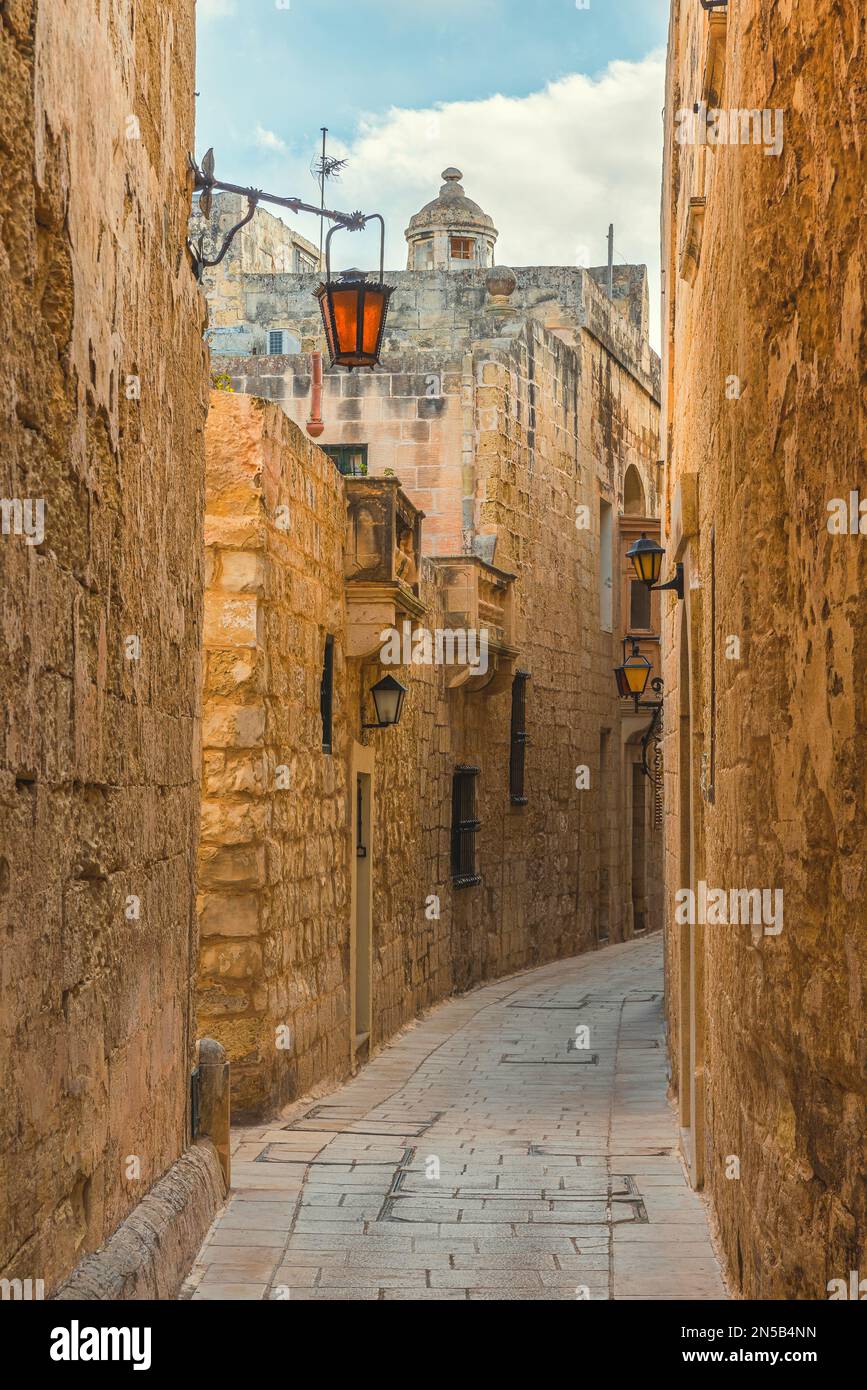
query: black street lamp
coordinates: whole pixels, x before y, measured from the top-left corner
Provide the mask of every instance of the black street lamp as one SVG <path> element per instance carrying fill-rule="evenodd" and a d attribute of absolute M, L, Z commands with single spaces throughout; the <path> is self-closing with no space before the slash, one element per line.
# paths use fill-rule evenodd
<path fill-rule="evenodd" d="M 622 698 L 633 698 L 636 715 L 641 708 L 653 711 L 650 724 L 642 739 L 642 772 L 653 780 L 653 773 L 647 763 L 648 748 L 652 740 L 658 739 L 658 730 L 661 728 L 663 679 L 657 676 L 650 680 L 651 662 L 639 652 L 638 642 L 632 639 L 632 652 L 626 657 L 625 650 L 627 639 L 624 639 L 624 659 L 621 665 L 613 669 L 619 693 Z M 640 699 L 649 684 L 658 698 L 653 700 Z"/>
<path fill-rule="evenodd" d="M 296 212 L 306 211 L 334 222 L 326 242 L 326 281 L 316 293 L 319 298 L 332 365 L 373 367 L 378 364 L 389 299 L 394 289 L 383 284 L 384 222 L 380 214 L 345 213 L 311 205 L 293 197 L 288 198 L 217 180 L 214 174 L 214 151 L 209 148 L 200 166 L 189 156 L 190 166 L 194 176 L 194 191 L 200 193 L 199 206 L 206 219 L 210 217 L 214 189 L 247 197 L 248 208 L 245 216 L 226 233 L 220 251 L 210 260 L 204 254 L 204 234 L 195 242 L 187 241 L 196 277 L 200 282 L 205 269 L 220 264 L 238 232 L 251 220 L 260 201 L 276 204 Z M 333 232 L 339 228 L 354 231 L 363 230 L 371 220 L 379 220 L 382 231 L 379 281 L 372 283 L 362 271 L 347 272 L 337 281 L 331 281 L 329 245 Z"/>
<path fill-rule="evenodd" d="M 683 579 L 683 565 L 677 562 L 674 578 L 664 585 L 658 583 L 665 551 L 655 541 L 648 539 L 646 533 L 641 533 L 640 537 L 626 552 L 627 558 L 631 559 L 637 578 L 650 590 L 660 592 L 669 590 L 674 591 L 679 599 L 684 598 Z"/>
<path fill-rule="evenodd" d="M 362 723 L 362 729 L 380 729 L 392 727 L 399 723 L 407 688 L 389 674 L 383 678 L 370 689 L 377 716 L 377 723 Z"/>
<path fill-rule="evenodd" d="M 637 641 L 633 641 L 633 651 L 627 658 L 624 652 L 623 664 L 615 668 L 614 672 L 620 696 L 624 698 L 633 697 L 637 702 L 644 693 L 652 667 L 650 661 L 640 653 Z"/>

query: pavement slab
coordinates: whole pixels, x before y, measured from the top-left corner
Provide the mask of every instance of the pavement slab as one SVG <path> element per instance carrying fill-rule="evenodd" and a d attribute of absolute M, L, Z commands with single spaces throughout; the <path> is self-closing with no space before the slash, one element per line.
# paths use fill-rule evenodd
<path fill-rule="evenodd" d="M 180 1296 L 196 1300 L 403 1300 L 726 1299 L 728 1295 L 709 1234 L 705 1204 L 689 1186 L 679 1157 L 676 1119 L 666 1096 L 667 1066 L 662 1010 L 662 940 L 657 936 L 616 945 L 499 981 L 437 1007 L 382 1050 L 358 1075 L 326 1096 L 296 1102 L 277 1119 L 233 1132 L 233 1190 L 207 1236 Z"/>

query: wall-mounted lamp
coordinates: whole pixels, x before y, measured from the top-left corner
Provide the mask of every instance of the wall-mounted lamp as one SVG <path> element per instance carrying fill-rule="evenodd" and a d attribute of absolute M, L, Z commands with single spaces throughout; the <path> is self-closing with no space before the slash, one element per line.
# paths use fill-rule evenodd
<path fill-rule="evenodd" d="M 378 362 L 392 288 L 384 283 L 384 222 L 380 214 L 372 214 L 368 220 L 379 220 L 381 225 L 381 247 L 379 281 L 369 281 L 366 273 L 356 269 L 344 271 L 337 280 L 332 280 L 330 264 L 330 245 L 332 236 L 340 228 L 336 225 L 329 230 L 326 240 L 326 279 L 317 289 L 316 296 L 319 301 L 332 366 L 344 366 L 350 371 L 355 367 L 368 367 L 372 370 Z"/>
<path fill-rule="evenodd" d="M 645 691 L 652 667 L 650 661 L 640 653 L 637 641 L 633 641 L 632 653 L 627 657 L 624 651 L 624 659 L 621 665 L 615 668 L 614 672 L 620 696 L 624 698 L 632 696 L 637 702 Z"/>
<path fill-rule="evenodd" d="M 628 639 L 624 639 L 624 659 L 621 665 L 614 670 L 618 691 L 622 698 L 632 697 L 636 714 L 641 709 L 653 710 L 651 722 L 642 740 L 642 772 L 652 779 L 654 775 L 647 761 L 648 749 L 652 740 L 658 741 L 663 709 L 662 693 L 664 684 L 662 677 L 654 677 L 650 682 L 650 687 L 659 698 L 647 701 L 640 699 L 647 687 L 652 667 L 650 661 L 641 654 L 636 640 L 632 639 L 632 652 L 626 657 L 625 648 Z"/>
<path fill-rule="evenodd" d="M 389 674 L 383 678 L 372 687 L 370 692 L 373 699 L 377 717 L 377 723 L 362 723 L 362 729 L 380 729 L 392 727 L 399 723 L 407 688 Z"/>
<path fill-rule="evenodd" d="M 213 149 L 208 149 L 199 167 L 191 154 L 188 159 L 194 176 L 194 191 L 200 194 L 199 207 L 205 218 L 210 218 L 214 190 L 240 194 L 249 200 L 246 215 L 226 233 L 218 254 L 212 259 L 205 258 L 204 234 L 195 242 L 187 242 L 196 277 L 200 282 L 205 269 L 220 264 L 238 232 L 251 220 L 260 201 L 277 204 L 296 213 L 306 211 L 334 222 L 326 242 L 326 281 L 318 291 L 332 365 L 375 367 L 378 362 L 388 303 L 393 288 L 383 284 L 384 222 L 380 214 L 347 213 L 315 207 L 297 198 L 287 198 L 217 180 L 214 173 L 215 163 Z M 379 220 L 382 229 L 379 283 L 370 283 L 363 271 L 346 272 L 337 283 L 331 281 L 329 247 L 331 237 L 338 227 L 351 231 L 362 230 L 371 220 Z"/>
<path fill-rule="evenodd" d="M 626 552 L 627 558 L 631 559 L 637 577 L 648 589 L 659 592 L 674 591 L 679 599 L 684 598 L 683 565 L 677 562 L 675 569 L 675 577 L 664 585 L 658 583 L 665 551 L 654 541 L 649 539 L 644 532 Z"/>

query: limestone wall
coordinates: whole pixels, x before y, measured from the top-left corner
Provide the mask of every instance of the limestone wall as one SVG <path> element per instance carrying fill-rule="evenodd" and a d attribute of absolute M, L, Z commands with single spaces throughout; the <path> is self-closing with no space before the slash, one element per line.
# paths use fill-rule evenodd
<path fill-rule="evenodd" d="M 188 1144 L 191 972 L 195 964 L 192 880 L 198 824 L 204 393 L 203 307 L 183 251 L 190 201 L 185 167 L 193 126 L 194 6 L 191 0 L 17 0 L 0 14 L 0 160 L 0 339 L 0 488 L 5 519 L 0 544 L 3 725 L 0 737 L 0 913 L 3 959 L 0 1269 L 6 1276 L 44 1278 L 47 1291 L 109 1235 Z M 26 503 L 43 504 L 43 523 L 16 533 L 16 498 L 24 525 L 39 519 Z"/>
<path fill-rule="evenodd" d="M 233 1112 L 254 1110 L 265 1094 L 283 1101 L 324 1077 L 342 1074 L 348 1061 L 348 1012 L 345 975 L 349 901 L 347 703 L 344 655 L 343 549 L 346 520 L 342 480 L 330 460 L 301 436 L 284 415 L 256 398 L 215 392 L 208 430 L 206 542 L 208 567 L 205 619 L 205 705 L 203 725 L 203 789 L 199 884 L 200 963 L 199 1027 L 226 1045 L 232 1059 Z M 335 637 L 335 756 L 322 751 L 319 688 L 326 635 Z"/>
<path fill-rule="evenodd" d="M 666 911 L 669 925 L 669 1004 L 681 1114 L 692 1134 L 692 1174 L 712 1195 L 732 1276 L 747 1297 L 825 1299 L 828 1281 L 866 1266 L 864 1197 L 865 1099 L 863 1046 L 867 797 L 863 772 L 867 747 L 864 671 L 867 538 L 828 533 L 828 503 L 864 486 L 863 394 L 865 245 L 859 152 L 865 142 L 863 11 L 858 5 L 739 2 L 713 21 L 698 5 L 673 4 L 666 101 L 664 368 L 665 522 L 671 545 L 686 566 L 687 604 L 667 599 L 664 631 L 668 690 Z M 673 892 L 691 877 L 716 887 L 783 889 L 784 921 L 780 935 L 755 934 L 745 925 L 681 929 L 672 925 Z M 711 107 L 766 109 L 775 125 L 782 114 L 782 150 L 770 155 L 755 144 L 699 148 L 673 140 L 675 115 L 709 93 Z M 726 1176 L 730 1156 L 739 1160 L 740 1178 Z"/>
<path fill-rule="evenodd" d="M 651 394 L 659 395 L 659 359 L 650 347 L 646 329 L 646 270 L 642 267 L 621 267 L 616 279 L 614 307 L 598 282 L 601 272 L 561 266 L 531 266 L 515 268 L 516 288 L 507 305 L 496 305 L 486 287 L 487 271 L 386 271 L 386 281 L 393 286 L 383 344 L 383 360 L 394 360 L 396 373 L 407 355 L 450 352 L 459 355 L 476 341 L 517 336 L 528 319 L 557 333 L 573 345 L 584 328 L 603 341 L 622 368 L 633 374 Z M 314 293 L 322 277 L 318 274 L 245 273 L 241 275 L 215 272 L 208 293 L 212 324 L 224 331 L 234 326 L 252 339 L 251 356 L 267 357 L 270 328 L 291 328 L 305 354 L 324 345 L 321 312 Z M 272 361 L 270 368 L 257 362 L 240 371 L 281 376 L 284 364 Z M 234 371 L 220 360 L 221 371 Z"/>
<path fill-rule="evenodd" d="M 370 853 L 373 887 L 370 1052 L 435 1000 L 483 980 L 631 934 L 630 874 L 604 876 L 600 868 L 632 853 L 631 788 L 636 745 L 628 742 L 611 672 L 620 651 L 616 607 L 611 631 L 600 631 L 598 500 L 604 489 L 619 510 L 626 463 L 637 462 L 655 499 L 655 405 L 629 377 L 611 380 L 602 348 L 583 375 L 575 352 L 536 326 L 508 350 L 483 348 L 465 365 L 476 444 L 464 489 L 472 529 L 496 541 L 496 569 L 514 575 L 513 667 L 529 671 L 526 806 L 509 801 L 511 680 L 496 691 L 449 687 L 455 672 L 442 664 L 389 667 L 409 688 L 399 728 L 361 733 L 361 721 L 374 717 L 368 689 L 385 671 L 376 658 L 346 657 L 345 484 L 336 469 L 274 402 L 216 391 L 208 426 L 208 554 L 199 1028 L 223 1041 L 233 1059 L 233 1096 L 238 1112 L 263 1113 L 323 1080 L 346 1074 L 352 1065 L 352 825 L 356 767 L 370 767 L 375 801 Z M 460 764 L 477 765 L 478 885 L 454 889 L 450 861 L 452 774 Z M 432 631 L 454 626 L 452 583 L 455 565 L 441 555 L 422 560 L 418 625 Z M 334 738 L 330 755 L 322 751 L 319 688 L 326 635 L 335 641 Z M 602 399 L 610 399 L 616 431 L 592 428 Z M 609 762 L 600 775 L 600 732 L 609 731 Z M 652 884 L 659 876 L 652 843 L 645 872 Z M 590 524 L 576 526 L 577 508 L 587 501 Z M 587 766 L 590 786 L 575 786 L 578 766 Z M 368 389 L 365 400 L 395 399 Z"/>

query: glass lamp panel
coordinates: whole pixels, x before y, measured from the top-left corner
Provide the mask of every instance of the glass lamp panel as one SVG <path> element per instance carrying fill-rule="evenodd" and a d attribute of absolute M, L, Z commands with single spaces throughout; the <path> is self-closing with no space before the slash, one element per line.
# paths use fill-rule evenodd
<path fill-rule="evenodd" d="M 385 308 L 385 295 L 380 291 L 373 291 L 369 290 L 365 293 L 363 311 L 363 326 L 362 349 L 365 356 L 375 357 Z"/>
<path fill-rule="evenodd" d="M 341 356 L 356 354 L 357 346 L 359 289 L 355 288 L 348 289 L 339 288 L 332 291 L 332 302 L 338 352 Z"/>
<path fill-rule="evenodd" d="M 627 659 L 624 668 L 630 691 L 633 695 L 641 695 L 644 691 L 648 679 L 650 668 L 649 662 L 644 658 L 634 656 Z"/>
<path fill-rule="evenodd" d="M 397 723 L 400 715 L 405 689 L 400 683 L 391 677 L 385 677 L 372 688 L 372 693 L 377 715 L 377 719 L 380 724 L 389 725 Z"/>
<path fill-rule="evenodd" d="M 644 551 L 639 551 L 633 558 L 633 562 L 639 578 L 645 584 L 651 582 L 652 576 L 652 556 Z"/>
<path fill-rule="evenodd" d="M 319 296 L 326 341 L 330 357 L 333 362 L 336 355 L 336 347 L 334 337 L 329 293 L 323 288 Z"/>

